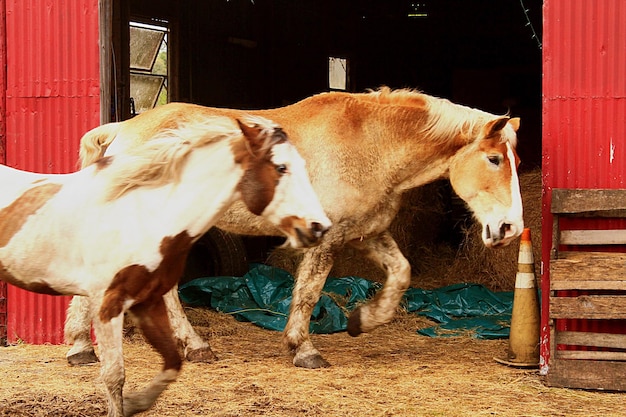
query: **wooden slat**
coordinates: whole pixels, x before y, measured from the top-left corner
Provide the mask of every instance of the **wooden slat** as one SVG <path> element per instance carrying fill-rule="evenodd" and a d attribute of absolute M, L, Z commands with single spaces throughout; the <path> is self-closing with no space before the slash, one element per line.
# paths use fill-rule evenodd
<path fill-rule="evenodd" d="M 610 216 L 623 217 L 620 213 L 626 213 L 626 190 L 620 189 L 553 189 L 552 196 L 551 212 L 557 214 L 591 213 L 595 212 L 610 211 L 616 212 Z M 600 213 L 593 213 L 597 215 Z"/>
<path fill-rule="evenodd" d="M 573 360 L 562 360 L 551 358 L 548 372 L 546 376 L 546 383 L 551 386 L 558 387 L 622 391 L 626 391 L 626 362 L 615 361 Z"/>
<path fill-rule="evenodd" d="M 600 296 L 584 295 L 576 297 L 550 297 L 550 317 L 554 319 L 626 319 L 626 296 Z"/>
<path fill-rule="evenodd" d="M 626 290 L 626 253 L 586 252 L 560 252 L 557 259 L 551 260 L 550 273 L 550 290 Z"/>
<path fill-rule="evenodd" d="M 610 230 L 597 230 L 562 230 L 560 236 L 560 244 L 565 245 L 622 245 L 626 244 L 626 230 L 622 229 Z"/>
<path fill-rule="evenodd" d="M 551 290 L 556 291 L 579 290 L 586 290 L 593 291 L 598 290 L 607 291 L 611 290 L 622 291 L 626 290 L 626 281 L 609 281 L 587 280 L 573 280 L 569 281 L 565 280 L 555 282 L 551 282 Z"/>
<path fill-rule="evenodd" d="M 622 361 L 626 362 L 626 352 L 600 351 L 567 350 L 557 350 L 556 355 L 556 359 L 583 360 L 597 360 L 618 361 Z"/>
<path fill-rule="evenodd" d="M 606 252 L 596 252 L 574 251 L 561 251 L 559 254 L 559 259 L 567 260 L 571 262 L 588 262 L 580 266 L 596 266 L 599 262 L 601 265 L 608 264 L 612 267 L 617 269 L 622 268 L 626 268 L 626 253 Z"/>
<path fill-rule="evenodd" d="M 575 346 L 581 346 L 600 347 L 618 349 L 626 349 L 626 334 L 616 334 L 592 332 L 566 331 L 560 331 L 555 334 L 556 340 L 555 339 L 556 344 L 570 345 Z"/>

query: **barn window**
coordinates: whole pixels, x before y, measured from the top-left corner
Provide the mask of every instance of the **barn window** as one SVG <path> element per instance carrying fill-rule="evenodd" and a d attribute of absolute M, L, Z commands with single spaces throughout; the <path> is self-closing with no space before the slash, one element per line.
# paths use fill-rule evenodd
<path fill-rule="evenodd" d="M 167 103 L 168 99 L 167 91 L 168 69 L 168 60 L 167 37 L 168 33 L 167 22 L 158 22 L 159 24 L 148 24 L 137 22 L 130 22 L 130 81 L 131 115 L 135 115 L 159 105 Z"/>
<path fill-rule="evenodd" d="M 333 57 L 329 57 L 329 88 L 335 90 L 347 90 L 348 84 L 348 60 L 344 58 Z"/>

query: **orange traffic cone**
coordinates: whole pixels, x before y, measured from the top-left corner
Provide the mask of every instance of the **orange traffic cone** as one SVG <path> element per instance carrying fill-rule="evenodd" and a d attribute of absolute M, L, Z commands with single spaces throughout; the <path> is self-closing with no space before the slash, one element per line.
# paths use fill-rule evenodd
<path fill-rule="evenodd" d="M 512 315 L 510 328 L 509 347 L 506 359 L 494 358 L 497 362 L 507 365 L 518 367 L 539 367 L 540 316 L 537 289 L 534 267 L 533 250 L 529 228 L 525 228 L 521 236 L 518 261 L 518 270 L 516 277 Z"/>

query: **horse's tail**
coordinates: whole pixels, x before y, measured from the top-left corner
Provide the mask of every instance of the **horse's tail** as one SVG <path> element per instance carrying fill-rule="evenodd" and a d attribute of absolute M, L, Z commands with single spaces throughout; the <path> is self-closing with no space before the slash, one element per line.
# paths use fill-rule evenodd
<path fill-rule="evenodd" d="M 120 128 L 120 123 L 109 123 L 97 127 L 84 134 L 80 141 L 79 158 L 79 163 L 81 169 L 92 164 L 102 157 L 106 151 L 107 148 L 115 138 Z"/>

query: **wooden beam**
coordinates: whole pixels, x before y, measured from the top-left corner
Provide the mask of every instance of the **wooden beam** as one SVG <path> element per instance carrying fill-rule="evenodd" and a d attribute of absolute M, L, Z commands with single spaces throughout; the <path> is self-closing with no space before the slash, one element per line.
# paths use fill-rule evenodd
<path fill-rule="evenodd" d="M 599 347 L 617 349 L 626 349 L 626 334 L 617 334 L 593 332 L 571 331 L 560 331 L 556 333 L 556 344 L 576 346 L 582 346 Z M 621 352 L 625 355 L 626 355 L 626 352 Z"/>
<path fill-rule="evenodd" d="M 550 317 L 553 319 L 626 319 L 626 296 L 607 296 L 583 295 L 576 297 L 550 297 Z"/>
<path fill-rule="evenodd" d="M 590 213 L 612 211 L 616 217 L 622 217 L 626 216 L 626 190 L 622 189 L 552 189 L 552 197 L 551 212 L 555 214 L 563 214 Z"/>
<path fill-rule="evenodd" d="M 626 362 L 616 361 L 576 360 L 560 360 L 551 358 L 548 372 L 546 378 L 546 382 L 549 386 L 573 388 L 606 390 L 619 391 L 626 391 Z"/>
<path fill-rule="evenodd" d="M 565 230 L 561 231 L 560 244 L 563 245 L 622 245 L 626 244 L 626 230 L 622 229 L 612 230 L 597 230 Z"/>

